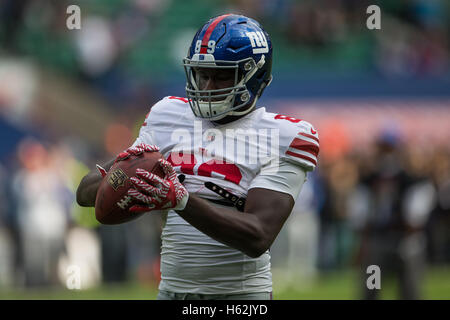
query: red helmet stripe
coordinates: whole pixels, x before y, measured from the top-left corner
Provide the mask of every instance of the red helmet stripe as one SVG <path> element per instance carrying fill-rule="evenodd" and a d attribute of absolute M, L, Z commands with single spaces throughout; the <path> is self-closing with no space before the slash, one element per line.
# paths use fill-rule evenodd
<path fill-rule="evenodd" d="M 205 54 L 207 53 L 208 42 L 213 31 L 219 22 L 228 16 L 232 15 L 230 14 L 226 14 L 218 17 L 210 24 L 205 33 L 202 40 L 200 53 Z"/>

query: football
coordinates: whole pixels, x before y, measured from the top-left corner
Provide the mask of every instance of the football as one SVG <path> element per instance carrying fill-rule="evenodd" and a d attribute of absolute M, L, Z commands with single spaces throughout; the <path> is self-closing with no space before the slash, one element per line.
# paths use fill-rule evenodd
<path fill-rule="evenodd" d="M 164 173 L 161 167 L 157 161 L 164 156 L 158 152 L 145 152 L 139 156 L 131 155 L 128 159 L 116 162 L 110 169 L 107 174 L 102 180 L 96 195 L 95 208 L 96 219 L 103 224 L 119 224 L 127 222 L 137 218 L 144 213 L 131 213 L 127 210 L 138 202 L 127 195 L 127 191 L 132 185 L 130 178 L 136 175 L 136 169 L 141 168 L 159 176 L 164 178 Z"/>

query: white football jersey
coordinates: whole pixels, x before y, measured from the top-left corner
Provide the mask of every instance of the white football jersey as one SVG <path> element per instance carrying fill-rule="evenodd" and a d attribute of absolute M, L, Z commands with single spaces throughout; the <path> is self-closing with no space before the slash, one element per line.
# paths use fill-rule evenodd
<path fill-rule="evenodd" d="M 230 123 L 221 125 L 195 117 L 186 98 L 169 96 L 161 100 L 152 107 L 133 146 L 142 143 L 157 145 L 164 156 L 173 166 L 177 173 L 185 175 L 184 185 L 189 193 L 207 199 L 224 200 L 203 185 L 206 181 L 211 181 L 234 194 L 245 198 L 250 188 L 261 187 L 291 194 L 295 200 L 304 181 L 298 173 L 298 182 L 277 183 L 276 179 L 262 180 L 262 176 L 277 176 L 277 168 L 290 166 L 299 172 L 311 171 L 316 167 L 319 148 L 318 134 L 308 122 L 290 117 L 267 112 L 264 108 L 258 108 L 244 117 Z M 174 211 L 169 211 L 162 234 L 161 267 L 161 277 L 160 290 L 189 293 L 215 294 L 273 291 L 270 269 L 270 256 L 268 251 L 257 258 L 251 258 L 238 250 L 227 246 L 209 237 L 189 224 Z"/>

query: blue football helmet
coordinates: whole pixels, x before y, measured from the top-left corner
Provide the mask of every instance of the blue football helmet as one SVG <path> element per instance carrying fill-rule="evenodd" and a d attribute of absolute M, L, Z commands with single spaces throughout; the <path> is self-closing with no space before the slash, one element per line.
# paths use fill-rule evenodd
<path fill-rule="evenodd" d="M 257 100 L 272 80 L 271 70 L 272 66 L 272 45 L 268 34 L 263 30 L 258 22 L 245 16 L 232 14 L 226 14 L 211 19 L 196 33 L 189 49 L 188 55 L 183 61 L 187 79 L 186 91 L 193 113 L 198 117 L 204 118 L 212 121 L 219 120 L 229 115 L 239 116 L 244 115 L 252 110 Z M 199 85 L 198 72 L 199 68 L 234 69 L 234 86 L 226 88 L 211 90 L 200 90 Z"/>

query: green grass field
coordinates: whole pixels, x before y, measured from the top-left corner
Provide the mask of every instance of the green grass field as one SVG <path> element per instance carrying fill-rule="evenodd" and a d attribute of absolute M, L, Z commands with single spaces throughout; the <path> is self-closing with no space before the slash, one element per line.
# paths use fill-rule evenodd
<path fill-rule="evenodd" d="M 320 276 L 316 280 L 310 281 L 308 285 L 302 286 L 300 282 L 291 281 L 288 286 L 274 270 L 273 278 L 274 284 L 274 299 L 279 300 L 308 300 L 325 299 L 340 300 L 357 299 L 359 298 L 356 284 L 358 279 L 356 273 L 351 270 L 340 272 L 335 272 Z M 64 300 L 81 299 L 91 300 L 92 299 L 102 299 L 113 300 L 117 299 L 152 300 L 156 298 L 157 292 L 156 288 L 142 285 L 136 282 L 130 282 L 126 284 L 103 286 L 97 288 L 86 290 L 69 290 L 64 288 L 40 290 L 0 290 L 0 299 L 9 299 L 13 300 L 28 299 L 43 299 L 47 300 L 60 299 Z M 442 267 L 428 270 L 424 278 L 423 287 L 423 299 L 450 299 L 450 267 Z M 397 299 L 397 290 L 395 281 L 389 280 L 382 281 L 382 288 L 381 299 Z"/>

